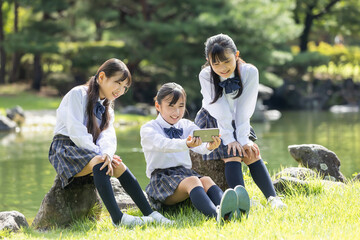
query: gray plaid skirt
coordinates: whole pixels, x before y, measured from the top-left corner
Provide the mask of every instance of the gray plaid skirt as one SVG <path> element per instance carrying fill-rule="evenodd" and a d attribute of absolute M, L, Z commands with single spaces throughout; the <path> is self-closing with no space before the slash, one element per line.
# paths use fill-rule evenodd
<path fill-rule="evenodd" d="M 78 173 L 89 163 L 91 159 L 97 155 L 95 152 L 85 149 L 77 147 L 73 141 L 67 136 L 61 135 L 55 135 L 51 144 L 49 152 L 49 160 L 55 169 L 61 180 L 63 189 L 64 188 L 73 181 L 74 176 Z"/>
<path fill-rule="evenodd" d="M 165 169 L 157 169 L 153 171 L 151 175 L 150 182 L 147 186 L 145 190 L 148 196 L 151 205 L 154 209 L 159 210 L 163 207 L 163 203 L 167 197 L 173 195 L 181 181 L 188 177 L 195 176 L 199 178 L 204 177 L 195 171 L 191 169 L 186 168 L 182 166 L 176 166 L 178 167 L 173 167 Z"/>
<path fill-rule="evenodd" d="M 202 129 L 205 128 L 216 128 L 218 127 L 217 120 L 213 117 L 210 114 L 206 109 L 202 108 L 198 111 L 194 123 Z M 223 143 L 222 139 L 221 142 L 220 146 L 211 153 L 207 155 L 203 155 L 203 160 L 216 160 L 228 158 L 238 156 L 236 157 L 240 157 L 240 155 L 237 151 L 235 156 L 233 153 L 228 154 L 227 151 L 227 146 L 223 144 Z M 252 127 L 250 127 L 249 139 L 253 141 L 256 141 L 257 139 L 256 135 Z M 234 129 L 233 135 L 235 139 L 237 139 L 235 131 L 236 129 L 235 123 L 236 122 L 232 121 L 232 125 Z"/>

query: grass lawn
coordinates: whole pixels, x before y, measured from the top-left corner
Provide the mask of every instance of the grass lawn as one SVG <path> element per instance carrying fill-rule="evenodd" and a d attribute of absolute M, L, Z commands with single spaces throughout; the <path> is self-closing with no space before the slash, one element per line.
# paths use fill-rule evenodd
<path fill-rule="evenodd" d="M 252 180 L 246 179 L 246 185 L 251 197 L 259 200 L 265 207 L 252 207 L 248 219 L 230 221 L 220 226 L 216 223 L 215 219 L 208 219 L 196 210 L 189 207 L 185 207 L 179 211 L 164 215 L 176 221 L 175 226 L 164 226 L 153 224 L 143 227 L 128 228 L 124 227 L 114 227 L 106 210 L 103 211 L 100 221 L 94 222 L 87 220 L 78 221 L 66 230 L 58 228 L 47 232 L 38 232 L 30 228 L 22 229 L 19 233 L 0 232 L 0 237 L 12 239 L 136 239 L 357 239 L 360 220 L 359 198 L 360 192 L 360 183 L 350 183 L 343 187 L 338 186 L 328 189 L 323 188 L 317 180 L 307 191 L 293 189 L 283 200 L 289 207 L 285 210 L 274 210 L 267 206 L 264 198 Z M 140 215 L 139 210 L 129 210 L 130 214 Z"/>

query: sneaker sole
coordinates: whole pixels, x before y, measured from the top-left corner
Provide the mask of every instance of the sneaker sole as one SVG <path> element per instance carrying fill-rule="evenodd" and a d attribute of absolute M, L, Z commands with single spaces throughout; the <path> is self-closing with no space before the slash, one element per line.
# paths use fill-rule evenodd
<path fill-rule="evenodd" d="M 236 192 L 232 189 L 227 189 L 224 193 L 221 200 L 220 205 L 220 206 L 217 218 L 217 222 L 220 223 L 224 220 L 227 221 L 232 219 L 237 209 L 237 196 Z"/>
<path fill-rule="evenodd" d="M 237 196 L 237 217 L 241 219 L 241 215 L 244 214 L 247 219 L 249 214 L 250 208 L 250 199 L 248 194 L 246 190 L 243 186 L 239 185 L 235 187 L 234 191 L 236 192 Z"/>

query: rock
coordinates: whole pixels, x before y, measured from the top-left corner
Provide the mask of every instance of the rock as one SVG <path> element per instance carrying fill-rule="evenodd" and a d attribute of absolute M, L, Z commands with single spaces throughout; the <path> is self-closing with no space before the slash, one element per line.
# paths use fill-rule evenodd
<path fill-rule="evenodd" d="M 285 194 L 286 193 L 288 193 L 294 189 L 295 189 L 300 191 L 309 192 L 310 188 L 310 185 L 312 180 L 301 180 L 297 178 L 293 177 L 289 177 L 283 176 L 274 181 L 273 183 L 275 188 L 277 192 Z M 325 180 L 321 180 L 320 182 L 325 191 L 335 187 L 343 187 L 347 186 L 344 183 Z"/>
<path fill-rule="evenodd" d="M 296 178 L 300 180 L 312 179 L 317 177 L 317 173 L 312 170 L 307 168 L 299 167 L 290 167 L 284 169 L 280 172 L 275 175 L 275 179 L 277 179 L 283 177 L 291 177 Z"/>
<path fill-rule="evenodd" d="M 192 169 L 202 175 L 211 177 L 214 182 L 223 190 L 227 189 L 229 187 L 228 186 L 226 182 L 224 171 L 225 173 L 225 163 L 221 160 L 212 160 L 204 161 L 201 154 L 196 153 L 192 151 L 190 151 L 190 155 L 192 162 Z"/>
<path fill-rule="evenodd" d="M 76 220 L 82 218 L 99 219 L 102 207 L 100 198 L 98 195 L 94 185 L 92 176 L 87 176 L 75 178 L 71 184 L 64 189 L 61 186 L 61 182 L 60 177 L 56 176 L 52 187 L 45 196 L 42 202 L 39 210 L 32 224 L 33 227 L 40 230 L 46 230 L 52 227 L 67 227 Z"/>
<path fill-rule="evenodd" d="M 273 183 L 274 187 L 277 192 L 281 193 L 285 193 L 291 188 L 301 189 L 306 191 L 309 189 L 309 185 L 307 181 L 301 180 L 294 177 L 289 177 L 283 176 L 273 181 Z"/>
<path fill-rule="evenodd" d="M 25 115 L 24 111 L 20 106 L 16 106 L 16 107 L 9 109 L 6 110 L 6 114 L 8 118 L 15 122 L 20 126 L 25 122 Z"/>
<path fill-rule="evenodd" d="M 322 177 L 330 176 L 330 180 L 331 179 L 338 181 L 345 182 L 346 180 L 342 173 L 339 171 L 340 165 L 340 161 L 335 153 L 320 145 L 314 144 L 304 144 L 302 145 L 291 145 L 287 147 L 292 157 L 303 166 L 311 169 L 319 173 Z"/>
<path fill-rule="evenodd" d="M 15 122 L 11 120 L 7 117 L 3 116 L 0 115 L 0 131 L 10 131 L 15 130 L 17 126 Z"/>
<path fill-rule="evenodd" d="M 331 107 L 330 108 L 330 112 L 335 113 L 350 113 L 359 112 L 359 106 L 355 105 L 335 105 Z"/>
<path fill-rule="evenodd" d="M 119 181 L 115 178 L 111 178 L 111 182 L 115 197 L 117 203 L 120 209 L 131 208 L 137 207 L 137 206 L 121 185 Z M 147 199 L 147 194 L 143 191 L 144 194 Z"/>
<path fill-rule="evenodd" d="M 258 98 L 265 100 L 271 99 L 270 98 L 274 93 L 273 89 L 262 84 L 259 84 L 258 91 Z"/>
<path fill-rule="evenodd" d="M 25 217 L 22 213 L 15 211 L 7 211 L 5 212 L 0 212 L 0 231 L 7 229 L 11 231 L 17 231 L 21 228 L 19 227 L 29 227 L 29 225 Z"/>
<path fill-rule="evenodd" d="M 359 173 L 351 180 L 354 181 L 360 181 L 360 173 Z"/>

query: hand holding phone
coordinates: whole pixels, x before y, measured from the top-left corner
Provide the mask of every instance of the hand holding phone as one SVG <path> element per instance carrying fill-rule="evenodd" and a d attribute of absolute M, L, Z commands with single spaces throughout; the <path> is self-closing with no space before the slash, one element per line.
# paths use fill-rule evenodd
<path fill-rule="evenodd" d="M 219 136 L 219 129 L 217 128 L 206 128 L 208 129 L 204 129 L 194 130 L 193 135 L 193 137 L 201 137 L 199 138 L 203 141 L 201 142 L 213 142 L 212 136 Z"/>

